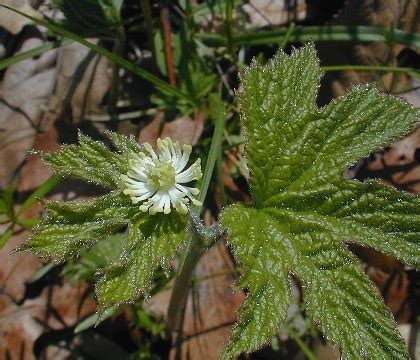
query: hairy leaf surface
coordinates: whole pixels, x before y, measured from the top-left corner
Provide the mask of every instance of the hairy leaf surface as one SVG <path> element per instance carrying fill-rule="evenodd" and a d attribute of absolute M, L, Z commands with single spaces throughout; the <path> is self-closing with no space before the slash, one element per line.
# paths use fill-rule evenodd
<path fill-rule="evenodd" d="M 131 219 L 129 218 L 136 214 L 137 210 L 123 194 L 117 191 L 102 197 L 86 201 L 46 201 L 45 204 L 47 214 L 35 228 L 33 233 L 30 238 L 20 249 L 33 252 L 41 256 L 51 258 L 61 262 L 78 255 L 83 252 L 108 234 L 113 233 L 125 227 Z"/>
<path fill-rule="evenodd" d="M 124 248 L 118 261 L 110 265 L 109 269 L 105 268 L 101 279 L 97 287 L 97 294 L 100 302 L 99 311 L 103 311 L 111 306 L 134 301 L 140 294 L 147 295 L 154 272 L 159 266 L 167 267 L 170 259 L 174 257 L 179 248 L 185 241 L 187 217 L 174 212 L 170 215 L 158 214 L 152 216 L 139 210 L 139 205 L 134 205 L 129 196 L 124 194 L 120 185 L 121 176 L 127 173 L 130 156 L 141 151 L 142 147 L 132 138 L 109 132 L 107 134 L 116 151 L 112 151 L 102 143 L 81 135 L 79 137 L 79 145 L 67 145 L 56 153 L 42 154 L 43 159 L 56 173 L 96 183 L 111 190 L 107 195 L 84 201 L 44 201 L 46 213 L 27 242 L 19 250 L 31 251 L 41 256 L 53 259 L 58 262 L 74 259 L 86 253 L 93 246 L 113 234 L 122 234 L 128 228 L 128 236 L 123 240 Z"/>
<path fill-rule="evenodd" d="M 141 293 L 145 295 L 149 293 L 151 281 L 155 270 L 160 266 L 164 268 L 168 267 L 169 261 L 180 246 L 184 243 L 186 236 L 186 225 L 185 218 L 177 214 L 170 216 L 159 214 L 151 217 L 141 216 L 130 225 L 128 239 L 119 261 L 114 264 L 104 272 L 104 275 L 96 287 L 96 291 L 100 304 L 99 312 L 101 312 L 112 306 L 134 301 Z"/>
<path fill-rule="evenodd" d="M 59 151 L 54 153 L 42 154 L 41 155 L 46 164 L 50 166 L 56 174 L 81 179 L 89 182 L 93 182 L 108 188 L 114 188 L 118 185 L 118 180 L 121 174 L 127 172 L 125 157 L 109 150 L 103 143 L 91 139 L 80 134 L 79 137 L 79 145 L 69 145 L 64 147 Z"/>
<path fill-rule="evenodd" d="M 316 53 L 312 45 L 308 45 L 289 56 L 280 51 L 265 67 L 255 62 L 243 73 L 240 99 L 242 120 L 247 139 L 246 153 L 250 170 L 250 181 L 253 204 L 249 206 L 234 205 L 226 209 L 221 216 L 222 224 L 228 229 L 230 242 L 241 269 L 242 279 L 241 285 L 248 288 L 249 294 L 245 304 L 239 313 L 239 320 L 225 354 L 225 358 L 232 358 L 243 352 L 256 350 L 272 337 L 286 316 L 290 295 L 288 277 L 291 272 L 302 281 L 305 301 L 310 315 L 327 337 L 339 346 L 344 359 L 374 358 L 389 359 L 405 359 L 408 355 L 390 314 L 354 256 L 349 251 L 343 242 L 353 242 L 372 247 L 414 265 L 420 263 L 420 198 L 396 190 L 374 181 L 363 183 L 344 179 L 342 173 L 359 159 L 382 147 L 413 129 L 416 123 L 416 110 L 400 100 L 381 94 L 371 85 L 356 88 L 322 108 L 318 109 L 315 102 L 321 74 Z"/>

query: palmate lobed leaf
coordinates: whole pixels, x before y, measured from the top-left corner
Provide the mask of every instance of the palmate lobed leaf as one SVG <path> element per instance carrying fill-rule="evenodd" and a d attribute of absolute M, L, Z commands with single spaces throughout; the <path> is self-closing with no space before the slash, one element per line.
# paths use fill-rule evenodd
<path fill-rule="evenodd" d="M 221 222 L 228 230 L 228 240 L 238 261 L 242 275 L 241 285 L 250 291 L 245 304 L 239 312 L 239 320 L 223 357 L 232 358 L 243 352 L 256 350 L 271 338 L 285 318 L 290 301 L 289 274 L 294 274 L 302 281 L 307 309 L 314 321 L 319 324 L 325 335 L 340 347 L 342 359 L 372 358 L 385 359 L 404 359 L 408 357 L 404 344 L 395 327 L 394 320 L 356 259 L 342 242 L 349 241 L 372 247 L 414 265 L 420 263 L 420 197 L 401 192 L 374 181 L 363 183 L 344 179 L 342 173 L 356 161 L 413 129 L 416 123 L 416 110 L 399 100 L 379 93 L 371 86 L 358 87 L 319 110 L 315 102 L 321 74 L 318 60 L 313 45 L 308 45 L 289 56 L 280 51 L 265 67 L 255 62 L 243 73 L 240 99 L 242 120 L 247 139 L 246 154 L 251 174 L 250 181 L 253 204 L 248 206 L 234 205 L 225 209 L 221 215 Z"/>
<path fill-rule="evenodd" d="M 110 150 L 101 142 L 93 140 L 79 133 L 79 145 L 70 145 L 63 147 L 60 151 L 53 153 L 39 153 L 46 164 L 50 166 L 56 174 L 64 176 L 76 178 L 90 182 L 109 188 L 116 188 L 119 182 L 120 175 L 126 172 L 128 168 L 127 155 L 126 150 L 120 154 L 114 152 Z"/>
<path fill-rule="evenodd" d="M 142 148 L 135 140 L 109 131 L 107 134 L 117 151 L 112 151 L 102 143 L 79 134 L 79 145 L 67 145 L 56 153 L 40 154 L 46 163 L 58 174 L 96 183 L 110 190 L 107 195 L 84 201 L 44 201 L 46 213 L 27 242 L 17 250 L 30 251 L 47 258 L 51 258 L 58 262 L 70 260 L 83 254 L 100 241 L 112 234 L 120 233 L 128 227 L 128 235 L 124 242 L 123 250 L 119 260 L 103 270 L 103 275 L 97 286 L 99 305 L 98 311 L 102 312 L 111 306 L 134 301 L 140 294 L 147 295 L 154 272 L 160 266 L 168 266 L 168 261 L 175 256 L 177 250 L 184 244 L 187 221 L 186 216 L 177 214 L 152 216 L 139 210 L 139 205 L 134 205 L 128 195 L 123 194 L 120 182 L 121 175 L 127 173 L 129 159 L 132 154 L 140 152 Z"/>
<path fill-rule="evenodd" d="M 183 246 L 186 238 L 186 220 L 184 216 L 175 213 L 170 216 L 159 214 L 149 217 L 141 216 L 135 217 L 129 227 L 129 234 L 124 248 L 119 260 L 110 267 L 106 269 L 102 278 L 98 283 L 96 287 L 96 293 L 100 303 L 99 312 L 102 313 L 108 308 L 112 306 L 117 306 L 123 303 L 133 302 L 141 293 L 147 297 L 150 292 L 150 283 L 155 270 L 160 266 L 164 268 L 168 268 L 170 260 L 181 246 Z"/>
<path fill-rule="evenodd" d="M 109 194 L 92 200 L 84 201 L 45 201 L 46 215 L 35 228 L 28 241 L 21 246 L 19 250 L 31 251 L 43 257 L 53 258 L 58 262 L 62 262 L 73 257 L 77 256 L 85 251 L 102 238 L 111 233 L 114 233 L 124 228 L 129 222 L 132 217 L 136 214 L 137 210 L 121 192 L 114 191 Z"/>

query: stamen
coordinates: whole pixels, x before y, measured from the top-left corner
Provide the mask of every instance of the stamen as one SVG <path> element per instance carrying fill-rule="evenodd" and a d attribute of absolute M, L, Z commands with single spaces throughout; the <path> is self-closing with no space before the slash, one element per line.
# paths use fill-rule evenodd
<path fill-rule="evenodd" d="M 201 159 L 196 160 L 189 168 L 185 169 L 193 148 L 189 145 L 183 145 L 182 148 L 178 142 L 174 142 L 168 137 L 164 139 L 158 139 L 157 144 L 158 149 L 157 154 L 148 143 L 144 144 L 144 148 L 146 152 L 141 152 L 137 154 L 133 154 L 129 160 L 129 169 L 126 175 L 122 175 L 121 179 L 125 187 L 122 192 L 131 197 L 133 204 L 142 203 L 139 207 L 140 211 L 148 212 L 153 215 L 159 212 L 166 214 L 171 213 L 171 207 L 173 207 L 180 213 L 184 213 L 188 212 L 187 204 L 191 202 L 192 204 L 197 205 L 201 204 L 194 196 L 198 195 L 199 189 L 181 185 L 191 181 L 200 179 L 202 177 L 201 168 Z"/>

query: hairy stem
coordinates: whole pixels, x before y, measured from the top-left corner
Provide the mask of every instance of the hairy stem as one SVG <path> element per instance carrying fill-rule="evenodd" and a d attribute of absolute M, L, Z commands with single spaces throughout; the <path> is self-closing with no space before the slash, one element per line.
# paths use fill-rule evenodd
<path fill-rule="evenodd" d="M 179 335 L 182 334 L 183 317 L 188 297 L 188 290 L 190 281 L 195 268 L 204 251 L 204 242 L 202 236 L 197 231 L 193 225 L 192 228 L 191 235 L 183 257 L 181 259 L 176 280 L 174 285 L 168 310 L 168 325 L 176 337 L 178 344 L 181 340 Z"/>
<path fill-rule="evenodd" d="M 182 253 L 172 293 L 168 310 L 168 325 L 172 332 L 176 345 L 178 355 L 182 338 L 182 334 L 183 320 L 188 297 L 188 293 L 190 281 L 197 264 L 209 244 L 213 244 L 223 236 L 222 232 L 218 227 L 207 229 L 200 220 L 201 207 L 190 211 L 191 221 L 190 219 L 191 228 L 189 241 L 187 246 Z M 199 201 L 204 202 L 215 165 L 217 157 L 220 152 L 226 115 L 224 106 L 221 100 L 216 94 L 210 95 L 210 108 L 211 116 L 215 121 L 215 127 L 201 187 Z"/>

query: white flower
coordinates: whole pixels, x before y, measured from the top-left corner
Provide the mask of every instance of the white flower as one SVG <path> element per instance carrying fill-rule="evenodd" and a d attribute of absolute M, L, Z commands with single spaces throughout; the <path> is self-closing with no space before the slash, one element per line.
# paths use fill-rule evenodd
<path fill-rule="evenodd" d="M 183 145 L 181 151 L 181 145 L 176 141 L 174 142 L 168 137 L 164 139 L 158 139 L 157 144 L 157 155 L 148 142 L 143 145 L 147 153 L 141 152 L 132 156 L 128 163 L 130 168 L 127 174 L 122 176 L 122 178 L 125 188 L 123 192 L 131 197 L 133 204 L 141 203 L 140 210 L 154 214 L 161 212 L 169 215 L 172 205 L 179 213 L 187 213 L 188 209 L 186 205 L 191 201 L 195 205 L 201 205 L 201 203 L 193 197 L 199 193 L 199 189 L 181 185 L 202 178 L 201 165 L 201 160 L 197 159 L 193 165 L 184 170 L 188 162 L 192 149 L 191 145 Z"/>

